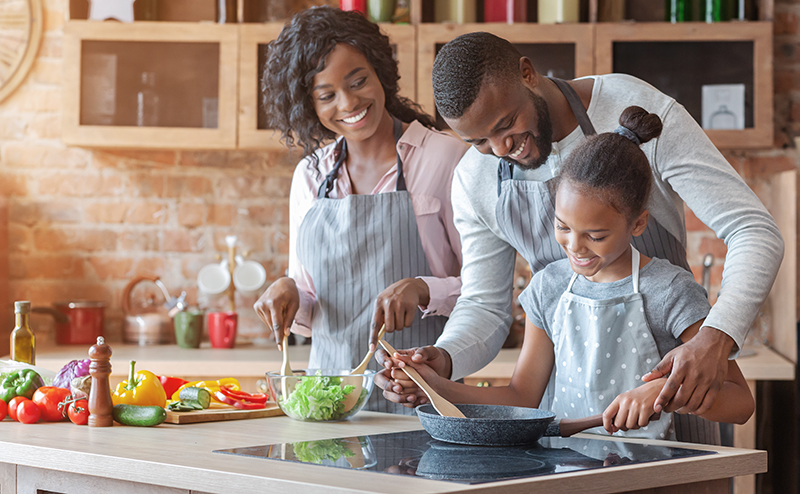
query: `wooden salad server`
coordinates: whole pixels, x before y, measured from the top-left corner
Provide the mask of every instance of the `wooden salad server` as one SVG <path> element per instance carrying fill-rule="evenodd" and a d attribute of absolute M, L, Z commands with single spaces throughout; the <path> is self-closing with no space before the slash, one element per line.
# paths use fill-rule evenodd
<path fill-rule="evenodd" d="M 413 367 L 407 365 L 401 368 L 408 376 L 412 380 L 425 392 L 433 406 L 440 415 L 444 416 L 453 417 L 466 418 L 464 414 L 454 405 L 437 393 L 419 374 Z M 397 352 L 387 341 L 381 339 L 378 343 L 388 352 L 390 356 Z"/>
<path fill-rule="evenodd" d="M 350 372 L 351 375 L 356 374 L 363 374 L 366 369 L 368 364 L 374 355 L 374 351 L 368 351 L 366 355 L 359 365 Z M 381 328 L 378 334 L 378 342 L 381 341 L 385 333 L 385 323 Z"/>

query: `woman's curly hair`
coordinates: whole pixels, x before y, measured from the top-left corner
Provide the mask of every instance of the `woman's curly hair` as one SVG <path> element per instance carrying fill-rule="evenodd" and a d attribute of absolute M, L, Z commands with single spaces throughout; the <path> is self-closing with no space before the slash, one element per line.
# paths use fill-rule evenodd
<path fill-rule="evenodd" d="M 318 161 L 315 151 L 323 146 L 325 141 L 335 138 L 335 134 L 321 124 L 315 112 L 310 90 L 315 75 L 325 68 L 325 59 L 338 43 L 346 43 L 361 52 L 374 69 L 385 93 L 385 106 L 388 112 L 404 122 L 416 120 L 429 128 L 438 128 L 434 120 L 422 111 L 418 105 L 398 94 L 398 69 L 388 37 L 381 33 L 379 27 L 355 11 L 345 11 L 325 6 L 311 8 L 296 14 L 284 28 L 277 39 L 269 43 L 266 64 L 261 83 L 263 108 L 266 113 L 268 127 L 282 132 L 282 141 L 289 146 L 300 145 L 311 159 L 310 166 L 316 169 Z"/>

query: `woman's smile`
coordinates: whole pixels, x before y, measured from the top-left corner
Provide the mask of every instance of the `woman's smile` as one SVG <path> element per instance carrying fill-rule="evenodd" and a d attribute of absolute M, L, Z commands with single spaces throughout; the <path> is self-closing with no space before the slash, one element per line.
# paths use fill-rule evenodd
<path fill-rule="evenodd" d="M 367 114 L 370 106 L 368 106 L 354 115 L 347 117 L 341 119 L 344 123 L 352 125 L 362 121 Z"/>

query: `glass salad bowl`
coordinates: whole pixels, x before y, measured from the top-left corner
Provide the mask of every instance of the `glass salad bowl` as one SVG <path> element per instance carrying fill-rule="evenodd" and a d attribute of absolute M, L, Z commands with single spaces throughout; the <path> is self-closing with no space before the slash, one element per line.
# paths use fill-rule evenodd
<path fill-rule="evenodd" d="M 350 374 L 351 369 L 305 369 L 293 370 L 293 376 L 282 375 L 278 372 L 267 372 L 270 395 L 286 415 L 297 420 L 315 422 L 329 422 L 346 420 L 361 410 L 369 398 L 374 386 L 375 371 L 367 370 L 362 374 Z"/>

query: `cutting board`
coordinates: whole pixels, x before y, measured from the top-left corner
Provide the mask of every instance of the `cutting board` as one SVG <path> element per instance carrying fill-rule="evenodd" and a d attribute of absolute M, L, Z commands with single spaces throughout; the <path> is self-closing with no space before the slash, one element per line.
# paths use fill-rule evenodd
<path fill-rule="evenodd" d="M 280 415 L 284 415 L 276 403 L 267 403 L 267 407 L 263 409 L 251 410 L 246 410 L 218 408 L 186 412 L 175 412 L 167 410 L 167 414 L 166 423 L 183 424 L 207 422 L 232 420 L 262 418 Z"/>

